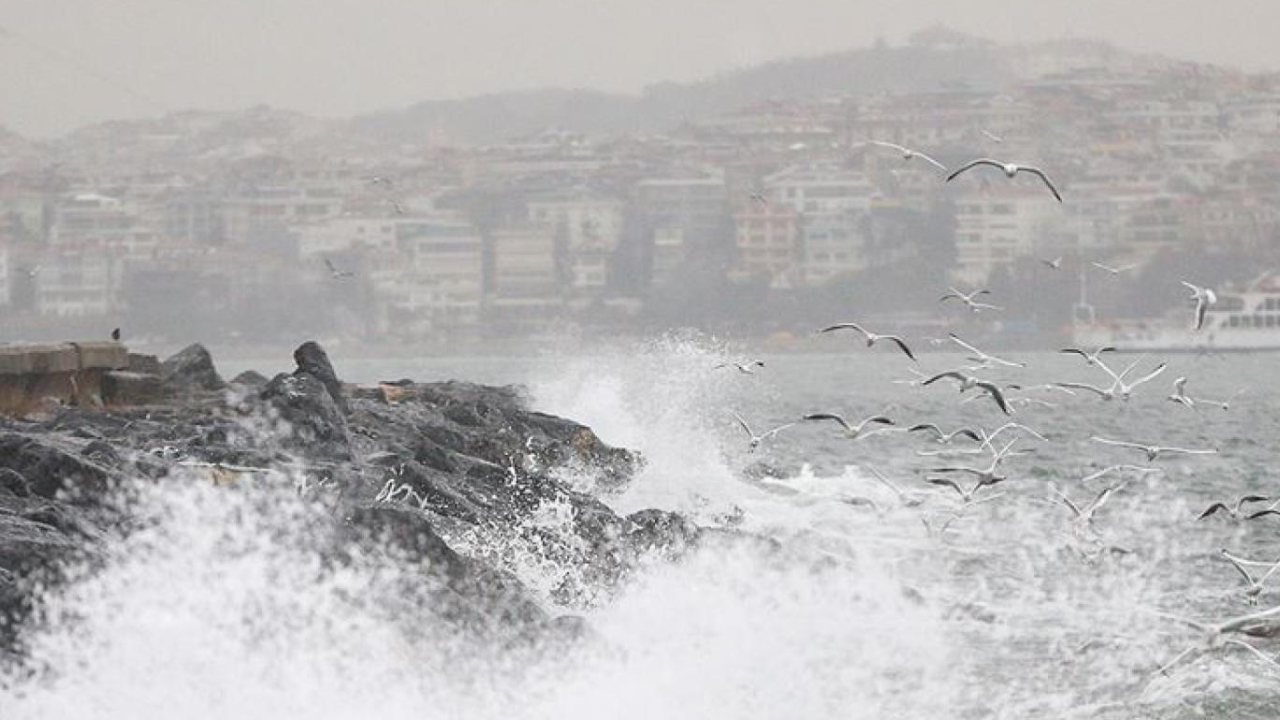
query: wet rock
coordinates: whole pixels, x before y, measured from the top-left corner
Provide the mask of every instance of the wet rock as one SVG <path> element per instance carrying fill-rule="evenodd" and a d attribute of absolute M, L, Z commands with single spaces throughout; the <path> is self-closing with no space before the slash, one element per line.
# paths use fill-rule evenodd
<path fill-rule="evenodd" d="M 351 443 L 345 416 L 321 381 L 310 374 L 281 374 L 272 379 L 260 392 L 259 399 L 269 406 L 275 417 L 286 422 L 283 434 L 285 448 L 315 458 L 349 459 L 351 455 Z"/>
<path fill-rule="evenodd" d="M 304 343 L 295 350 L 293 356 L 297 366 L 294 376 L 308 375 L 320 381 L 338 408 L 345 413 L 348 409 L 341 382 L 338 378 L 325 352 L 317 342 L 309 341 Z"/>
<path fill-rule="evenodd" d="M 224 388 L 225 384 L 217 372 L 212 357 L 206 348 L 197 343 L 189 346 L 162 362 L 161 378 L 165 389 L 176 393 L 183 394 L 198 391 L 216 391 Z"/>
<path fill-rule="evenodd" d="M 247 370 L 242 372 L 229 382 L 234 385 L 256 388 L 262 387 L 269 382 L 269 378 L 253 370 Z"/>

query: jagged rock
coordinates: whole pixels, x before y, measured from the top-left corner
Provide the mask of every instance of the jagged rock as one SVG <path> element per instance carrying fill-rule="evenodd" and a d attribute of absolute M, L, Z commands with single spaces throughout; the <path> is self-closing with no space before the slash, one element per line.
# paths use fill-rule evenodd
<path fill-rule="evenodd" d="M 259 398 L 270 406 L 277 417 L 288 423 L 284 444 L 287 449 L 298 451 L 310 457 L 349 459 L 351 455 L 351 443 L 344 415 L 320 380 L 309 374 L 279 374 L 260 391 Z"/>
<path fill-rule="evenodd" d="M 73 503 L 93 503 L 107 495 L 115 479 L 110 471 L 93 461 L 76 455 L 47 441 L 13 433 L 2 433 L 0 437 L 0 466 L 16 472 L 22 476 L 31 494 L 48 499 L 58 499 Z"/>
<path fill-rule="evenodd" d="M 165 388 L 178 393 L 188 393 L 194 391 L 215 391 L 225 388 L 225 384 L 218 374 L 210 353 L 201 345 L 197 343 L 189 346 L 162 362 L 162 381 Z"/>
<path fill-rule="evenodd" d="M 321 382 L 335 403 L 344 413 L 348 411 L 347 403 L 343 393 L 342 383 L 338 378 L 325 352 L 317 342 L 309 341 L 304 343 L 295 350 L 293 356 L 297 367 L 293 375 L 310 375 Z"/>
<path fill-rule="evenodd" d="M 230 384 L 256 388 L 263 386 L 269 382 L 268 378 L 254 370 L 247 370 L 242 372 L 230 381 Z"/>

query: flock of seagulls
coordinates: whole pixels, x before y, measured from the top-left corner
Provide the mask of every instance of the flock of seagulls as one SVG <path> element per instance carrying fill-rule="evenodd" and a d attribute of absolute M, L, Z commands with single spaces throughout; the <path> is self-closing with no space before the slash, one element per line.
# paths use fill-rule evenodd
<path fill-rule="evenodd" d="M 1011 460 L 1032 451 L 1017 449 L 1022 442 L 1051 442 L 1046 436 L 1018 422 L 1008 421 L 991 432 L 973 423 L 950 429 L 934 421 L 901 423 L 888 412 L 875 413 L 854 421 L 836 412 L 808 413 L 759 434 L 738 414 L 731 415 L 745 435 L 749 453 L 805 426 L 816 424 L 835 426 L 842 440 L 860 442 L 873 437 L 914 437 L 934 445 L 934 450 L 916 450 L 916 456 L 941 459 L 934 466 L 921 468 L 920 489 L 892 479 L 876 467 L 865 468 L 870 478 L 888 490 L 901 507 L 915 509 L 931 538 L 945 542 L 957 520 L 979 505 L 997 502 L 1007 494 L 1001 491 L 1015 474 L 1008 469 Z M 874 331 L 861 321 L 845 321 L 816 329 L 817 336 L 854 336 L 864 348 L 893 347 L 893 357 L 905 357 L 910 378 L 892 381 L 922 391 L 948 382 L 957 388 L 963 403 L 979 399 L 1007 418 L 1028 405 L 1053 406 L 1033 393 L 1056 393 L 1062 399 L 1094 397 L 1123 404 L 1158 381 L 1169 368 L 1165 362 L 1148 363 L 1143 355 L 1121 366 L 1113 361 L 1120 347 L 1063 347 L 1058 353 L 1079 358 L 1084 368 L 1097 373 L 1097 380 L 1065 380 L 1028 384 L 1002 381 L 997 373 L 1027 369 L 1024 362 L 996 355 L 953 333 L 928 340 L 936 347 L 951 346 L 964 359 L 954 367 L 931 373 L 920 370 L 920 359 L 905 336 Z M 1144 439 L 1091 434 L 1087 442 L 1100 449 L 1131 452 L 1147 464 L 1114 463 L 1080 478 L 1082 488 L 1101 481 L 1080 500 L 1049 482 L 1046 502 L 1068 511 L 1071 546 L 1086 562 L 1095 562 L 1107 555 L 1133 552 L 1107 542 L 1099 517 L 1114 497 L 1133 490 L 1134 480 L 1167 472 L 1160 464 L 1177 458 L 1189 462 L 1221 453 L 1217 447 L 1186 447 Z M 1214 624 L 1169 616 L 1205 633 L 1214 647 L 1238 647 L 1280 671 L 1280 662 L 1240 636 L 1280 636 L 1280 606 Z M 1280 497 L 1247 494 L 1215 502 L 1187 520 L 1249 522 L 1280 515 Z M 1253 605 L 1266 595 L 1280 563 L 1248 560 L 1223 550 L 1218 555 L 1241 576 L 1243 587 L 1236 595 Z M 1063 197 L 1047 174 L 1039 168 L 985 159 L 970 162 L 946 176 L 948 180 L 983 166 L 995 166 L 1011 178 L 1023 173 L 1037 177 L 1060 202 Z M 1189 393 L 1187 376 L 1174 379 L 1167 401 L 1199 413 L 1204 406 L 1229 410 L 1238 392 L 1223 400 L 1202 399 Z M 972 313 L 1001 311 L 986 288 L 964 291 L 950 286 L 938 303 L 953 301 Z M 1218 300 L 1215 290 L 1183 281 L 1195 304 L 1191 325 L 1196 331 L 1205 327 L 1206 313 Z M 945 170 L 934 158 L 896 143 L 871 143 L 899 153 L 904 161 L 921 161 Z M 766 366 L 761 360 L 722 362 L 715 369 L 736 369 L 739 374 L 753 375 Z M 1197 644 L 1158 667 L 1164 675 L 1204 648 Z M 859 495 L 835 498 L 846 504 L 880 510 L 874 500 Z M 1113 276 L 1130 271 L 1135 266 L 1111 266 L 1095 262 L 1091 265 Z M 1062 257 L 1041 260 L 1047 268 L 1061 269 Z M 964 457 L 981 458 L 971 464 L 953 460 Z M 1009 438 L 997 446 L 997 438 L 1008 433 Z"/>

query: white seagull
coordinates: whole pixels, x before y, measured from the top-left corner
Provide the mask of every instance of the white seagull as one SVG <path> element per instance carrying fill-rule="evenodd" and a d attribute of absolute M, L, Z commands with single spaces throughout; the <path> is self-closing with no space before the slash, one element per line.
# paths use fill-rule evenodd
<path fill-rule="evenodd" d="M 754 374 L 754 368 L 760 367 L 761 368 L 765 367 L 765 362 L 756 360 L 743 363 L 728 362 L 716 365 L 713 369 L 716 370 L 727 368 L 734 368 L 743 374 Z"/>
<path fill-rule="evenodd" d="M 1242 576 L 1247 586 L 1244 594 L 1251 605 L 1257 604 L 1258 598 L 1264 590 L 1264 584 L 1280 567 L 1280 561 L 1272 564 L 1264 574 L 1255 579 L 1243 565 L 1240 560 L 1224 549 L 1219 552 Z"/>
<path fill-rule="evenodd" d="M 1063 259 L 1062 255 L 1051 260 L 1043 259 L 1039 260 L 1041 264 L 1053 270 L 1060 270 L 1062 265 Z"/>
<path fill-rule="evenodd" d="M 818 421 L 829 420 L 837 423 L 843 428 L 845 438 L 856 440 L 887 431 L 884 428 L 863 432 L 868 424 L 895 425 L 894 421 L 882 415 L 871 416 L 852 426 L 841 416 L 833 413 L 815 413 L 804 416 L 804 421 Z"/>
<path fill-rule="evenodd" d="M 1082 478 L 1081 482 L 1086 484 L 1091 481 L 1112 473 L 1126 471 L 1130 471 L 1142 474 L 1162 473 L 1163 469 L 1125 464 L 1119 464 L 1106 467 Z"/>
<path fill-rule="evenodd" d="M 1174 382 L 1174 392 L 1167 397 L 1167 400 L 1180 404 L 1191 409 L 1196 409 L 1196 400 L 1185 392 L 1185 386 L 1188 378 L 1184 377 L 1178 377 Z"/>
<path fill-rule="evenodd" d="M 731 413 L 739 425 L 745 432 L 749 438 L 748 445 L 748 451 L 752 452 L 756 450 L 762 442 L 774 436 L 783 430 L 793 426 L 796 423 L 788 423 L 774 428 L 760 435 L 756 435 L 742 417 L 735 413 Z"/>
<path fill-rule="evenodd" d="M 872 140 L 867 142 L 870 144 L 894 150 L 901 154 L 903 161 L 909 161 L 916 158 L 923 160 L 934 166 L 943 172 L 947 172 L 947 168 L 939 162 L 925 153 L 908 148 L 894 143 Z"/>
<path fill-rule="evenodd" d="M 970 389 L 977 388 L 986 392 L 1006 415 L 1013 414 L 1000 388 L 994 383 L 969 376 L 960 371 L 948 371 L 935 375 L 921 383 L 926 386 L 944 378 L 956 380 L 959 386 L 959 391 L 963 393 Z"/>
<path fill-rule="evenodd" d="M 924 495 L 916 493 L 910 493 L 903 490 L 896 484 L 894 483 L 876 468 L 868 466 L 867 468 L 876 479 L 890 489 L 895 495 L 904 507 L 916 507 L 922 504 L 926 499 Z"/>
<path fill-rule="evenodd" d="M 903 339 L 899 336 L 875 333 L 868 331 L 856 323 L 841 323 L 825 327 L 819 332 L 823 333 L 851 329 L 856 331 L 864 336 L 868 349 L 881 340 L 886 340 L 895 343 L 903 353 L 915 362 L 916 358 Z"/>
<path fill-rule="evenodd" d="M 940 297 L 939 302 L 944 302 L 949 299 L 960 299 L 970 311 L 977 313 L 983 309 L 996 310 L 1002 310 L 1002 307 L 976 301 L 975 298 L 979 296 L 991 294 L 989 290 L 983 289 L 976 290 L 966 294 L 952 287 L 948 287 L 949 292 Z"/>
<path fill-rule="evenodd" d="M 1205 455 L 1217 454 L 1217 449 L 1190 449 L 1167 446 L 1151 445 L 1133 442 L 1108 439 L 1092 435 L 1091 440 L 1097 442 L 1114 446 L 1136 449 L 1141 451 L 1146 455 L 1148 462 L 1154 462 L 1161 454 L 1172 454 Z"/>
<path fill-rule="evenodd" d="M 1073 347 L 1060 349 L 1058 353 L 1073 354 L 1077 354 L 1083 358 L 1088 366 L 1092 366 L 1101 362 L 1100 356 L 1105 353 L 1110 352 L 1116 352 L 1118 348 L 1111 346 L 1103 346 L 1091 352 L 1078 348 Z"/>
<path fill-rule="evenodd" d="M 1222 502 L 1217 502 L 1211 505 L 1197 516 L 1196 520 L 1202 520 L 1219 512 L 1224 512 L 1229 519 L 1238 521 L 1246 518 L 1242 513 L 1243 506 L 1248 503 L 1265 502 L 1269 500 L 1268 496 L 1254 495 L 1246 495 L 1237 499 L 1232 506 Z M 1261 512 L 1247 516 L 1252 519 L 1261 515 Z"/>
<path fill-rule="evenodd" d="M 1181 281 L 1181 284 L 1188 288 L 1192 293 L 1191 298 L 1196 301 L 1195 313 L 1193 323 L 1193 328 L 1198 331 L 1203 327 L 1207 311 L 1210 307 L 1216 303 L 1217 299 L 1216 293 L 1212 289 L 1205 287 L 1201 287 L 1185 281 Z"/>
<path fill-rule="evenodd" d="M 1138 264 L 1132 264 L 1120 266 L 1111 266 L 1097 262 L 1090 262 L 1090 265 L 1094 267 L 1102 270 L 1112 275 L 1118 275 L 1138 267 Z"/>
<path fill-rule="evenodd" d="M 345 279 L 354 277 L 355 273 L 351 271 L 347 271 L 339 270 L 327 257 L 324 261 L 332 279 L 337 280 Z"/>
<path fill-rule="evenodd" d="M 940 444 L 950 444 L 957 437 L 963 436 L 968 437 L 979 443 L 984 442 L 984 438 L 979 432 L 967 427 L 963 427 L 948 433 L 943 431 L 939 426 L 933 423 L 924 423 L 914 425 L 908 428 L 907 432 L 916 432 L 927 431 L 932 433 L 936 442 Z"/>
<path fill-rule="evenodd" d="M 978 166 L 991 166 L 1002 170 L 1007 177 L 1011 179 L 1020 173 L 1025 172 L 1037 176 L 1045 185 L 1059 202 L 1063 202 L 1059 192 L 1048 176 L 1039 168 L 1011 163 L 1004 163 L 988 158 L 981 158 L 972 161 L 962 166 L 953 172 L 945 179 L 949 183 L 961 174 Z"/>
<path fill-rule="evenodd" d="M 997 364 L 1009 367 L 1026 368 L 1025 363 L 1010 361 L 990 354 L 981 350 L 962 339 L 954 333 L 949 333 L 950 340 L 973 354 L 969 359 L 985 364 Z"/>
<path fill-rule="evenodd" d="M 1117 375 L 1104 364 L 1099 361 L 1098 366 L 1112 376 L 1113 382 L 1108 388 L 1102 388 L 1088 383 L 1060 382 L 1054 384 L 1065 388 L 1090 391 L 1098 395 L 1102 400 L 1111 401 L 1118 398 L 1124 401 L 1128 401 L 1133 391 L 1142 385 L 1154 379 L 1164 372 L 1166 364 L 1162 363 L 1146 375 L 1130 383 L 1124 381 L 1125 376 L 1136 366 L 1137 360 L 1123 372 Z"/>

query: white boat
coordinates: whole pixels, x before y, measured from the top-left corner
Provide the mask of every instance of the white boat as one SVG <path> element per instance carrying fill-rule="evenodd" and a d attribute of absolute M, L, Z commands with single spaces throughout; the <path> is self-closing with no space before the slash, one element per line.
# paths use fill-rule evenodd
<path fill-rule="evenodd" d="M 1215 303 L 1208 308 L 1203 327 L 1197 331 L 1192 326 L 1194 307 L 1191 303 L 1158 319 L 1097 321 L 1087 303 L 1077 304 L 1076 323 L 1073 328 L 1074 342 L 1081 347 L 1113 346 L 1122 351 L 1142 352 L 1151 351 L 1209 352 L 1214 351 L 1267 351 L 1280 350 L 1280 275 L 1269 272 L 1240 290 L 1219 290 Z"/>

